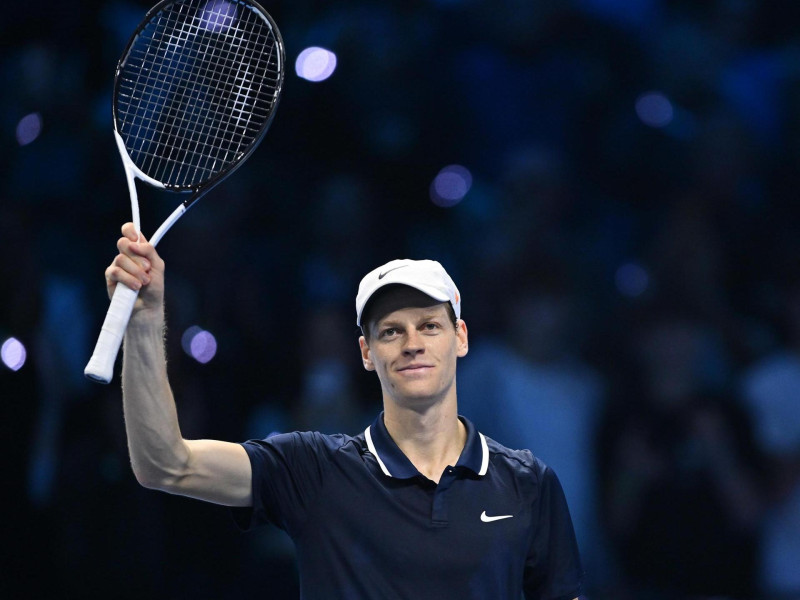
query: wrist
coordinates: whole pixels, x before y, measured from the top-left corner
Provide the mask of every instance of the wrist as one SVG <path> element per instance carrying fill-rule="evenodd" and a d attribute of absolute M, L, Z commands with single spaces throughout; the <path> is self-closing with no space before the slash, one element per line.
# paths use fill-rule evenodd
<path fill-rule="evenodd" d="M 145 333 L 156 332 L 161 333 L 165 326 L 165 316 L 163 306 L 155 309 L 141 309 L 133 313 L 128 324 L 127 331 L 130 333 Z"/>
<path fill-rule="evenodd" d="M 126 329 L 124 340 L 124 363 L 127 367 L 123 368 L 123 376 L 131 364 L 150 372 L 155 368 L 164 365 L 166 329 L 163 310 L 141 310 L 133 314 Z"/>

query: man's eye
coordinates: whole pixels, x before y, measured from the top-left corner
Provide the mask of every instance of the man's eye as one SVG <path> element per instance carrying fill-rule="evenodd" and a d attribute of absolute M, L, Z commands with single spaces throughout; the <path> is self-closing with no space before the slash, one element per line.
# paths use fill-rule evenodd
<path fill-rule="evenodd" d="M 434 331 L 439 329 L 439 325 L 436 323 L 427 323 L 422 327 L 427 331 Z"/>
<path fill-rule="evenodd" d="M 396 334 L 397 331 L 396 328 L 388 328 L 382 331 L 381 336 L 383 337 L 390 337 Z"/>

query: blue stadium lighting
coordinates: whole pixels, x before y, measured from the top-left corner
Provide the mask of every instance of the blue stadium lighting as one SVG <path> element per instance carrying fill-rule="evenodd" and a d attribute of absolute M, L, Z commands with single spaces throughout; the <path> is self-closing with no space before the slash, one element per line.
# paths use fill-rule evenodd
<path fill-rule="evenodd" d="M 32 113 L 23 117 L 18 123 L 16 129 L 16 138 L 20 146 L 28 145 L 37 139 L 41 133 L 43 124 L 40 113 Z"/>
<path fill-rule="evenodd" d="M 17 371 L 22 368 L 26 361 L 27 353 L 25 347 L 18 339 L 11 337 L 4 341 L 0 350 L 0 356 L 4 365 L 13 371 Z"/>
<path fill-rule="evenodd" d="M 318 47 L 309 47 L 302 51 L 297 58 L 295 65 L 295 69 L 298 76 L 309 81 L 316 82 L 324 81 L 330 77 L 336 69 L 337 63 L 337 58 L 334 53 L 326 49 Z"/>
<path fill-rule="evenodd" d="M 217 342 L 214 335 L 198 326 L 191 326 L 183 334 L 181 340 L 181 344 L 184 351 L 198 362 L 202 364 L 206 364 L 216 356 L 217 347 Z"/>
<path fill-rule="evenodd" d="M 469 191 L 472 185 L 472 175 L 468 169 L 460 165 L 454 164 L 445 167 L 439 171 L 430 186 L 430 197 L 432 202 L 438 206 L 443 207 L 452 207 L 459 203 L 466 195 Z"/>
<path fill-rule="evenodd" d="M 667 126 L 673 121 L 674 115 L 674 109 L 672 104 L 668 98 L 661 92 L 649 92 L 639 96 L 636 101 L 635 108 L 637 115 L 644 124 L 654 128 L 662 128 Z"/>

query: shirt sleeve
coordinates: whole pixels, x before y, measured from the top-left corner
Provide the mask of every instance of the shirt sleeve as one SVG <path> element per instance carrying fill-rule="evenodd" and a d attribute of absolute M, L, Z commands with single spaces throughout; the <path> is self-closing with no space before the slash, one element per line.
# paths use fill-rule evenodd
<path fill-rule="evenodd" d="M 525 599 L 530 600 L 572 600 L 581 594 L 583 574 L 576 538 L 563 489 L 554 471 L 547 466 L 541 473 L 539 493 L 535 501 L 534 514 L 538 514 L 538 522 L 533 535 L 525 567 L 524 585 Z"/>
<path fill-rule="evenodd" d="M 234 520 L 241 529 L 247 530 L 266 523 L 270 523 L 286 531 L 291 537 L 301 527 L 308 508 L 319 496 L 323 484 L 325 471 L 333 453 L 333 447 L 338 445 L 334 436 L 305 432 L 295 432 L 272 436 L 263 440 L 250 440 L 242 444 L 251 461 L 253 502 L 252 508 L 231 508 Z"/>

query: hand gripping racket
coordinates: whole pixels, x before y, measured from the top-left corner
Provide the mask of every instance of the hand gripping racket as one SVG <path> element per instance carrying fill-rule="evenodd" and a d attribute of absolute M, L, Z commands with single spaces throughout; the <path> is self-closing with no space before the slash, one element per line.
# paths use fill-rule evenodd
<path fill-rule="evenodd" d="M 165 190 L 191 193 L 154 232 L 149 242 L 156 245 L 173 224 L 200 198 L 229 175 L 253 153 L 271 123 L 283 86 L 285 54 L 282 38 L 273 19 L 253 0 L 163 0 L 149 11 L 132 36 L 117 66 L 113 95 L 114 133 L 126 174 L 131 201 L 133 223 L 140 232 L 140 220 L 135 178 Z M 84 372 L 93 381 L 110 383 L 118 351 L 138 293 L 118 283 L 93 354 Z"/>

